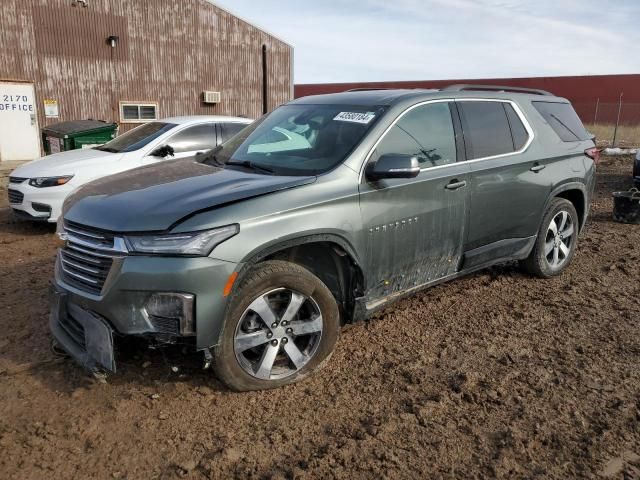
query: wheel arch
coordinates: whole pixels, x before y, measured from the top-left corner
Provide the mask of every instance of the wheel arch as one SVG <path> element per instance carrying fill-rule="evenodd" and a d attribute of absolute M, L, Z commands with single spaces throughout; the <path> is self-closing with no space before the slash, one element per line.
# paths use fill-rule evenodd
<path fill-rule="evenodd" d="M 587 195 L 587 190 L 584 184 L 577 182 L 571 182 L 559 186 L 552 191 L 546 203 L 543 213 L 546 212 L 552 200 L 556 198 L 563 198 L 571 202 L 576 210 L 579 218 L 579 229 L 582 230 L 585 224 L 588 210 Z"/>
<path fill-rule="evenodd" d="M 242 283 L 242 279 L 255 265 L 268 260 L 285 260 L 302 266 L 310 271 L 324 282 L 335 297 L 338 304 L 342 323 L 349 323 L 354 315 L 357 299 L 363 295 L 366 288 L 364 272 L 355 249 L 345 238 L 334 233 L 319 232 L 276 241 L 258 248 L 248 254 L 242 262 L 243 266 L 238 273 L 232 292 Z"/>

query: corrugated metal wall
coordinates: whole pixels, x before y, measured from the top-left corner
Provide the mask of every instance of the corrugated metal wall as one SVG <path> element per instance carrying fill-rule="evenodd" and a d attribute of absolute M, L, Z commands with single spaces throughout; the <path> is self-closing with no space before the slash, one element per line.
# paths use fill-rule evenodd
<path fill-rule="evenodd" d="M 158 102 L 160 117 L 194 114 L 244 115 L 256 118 L 262 114 L 262 46 L 266 44 L 268 64 L 268 107 L 272 109 L 291 98 L 293 49 L 287 44 L 204 0 L 87 0 L 88 7 L 72 6 L 72 0 L 2 0 L 0 20 L 0 80 L 16 80 L 34 82 L 40 126 L 64 120 L 92 118 L 119 121 L 119 101 Z M 44 119 L 43 99 L 56 99 L 59 103 L 60 119 Z M 201 103 L 204 90 L 222 91 L 222 102 L 214 105 Z M 118 47 L 111 49 L 106 40 L 111 34 L 119 37 Z M 124 131 L 135 125 L 122 125 Z"/>
<path fill-rule="evenodd" d="M 295 85 L 295 98 L 318 94 L 340 92 L 355 88 L 441 88 L 445 86 L 459 83 L 488 84 L 543 89 L 570 100 L 584 122 L 593 122 L 596 117 L 598 122 L 615 123 L 618 111 L 618 103 L 621 93 L 623 93 L 623 106 L 621 110 L 621 123 L 640 124 L 640 74 L 628 74 L 626 75 L 605 75 L 550 77 L 468 79 L 413 81 L 374 82 L 319 84 L 303 84 Z"/>

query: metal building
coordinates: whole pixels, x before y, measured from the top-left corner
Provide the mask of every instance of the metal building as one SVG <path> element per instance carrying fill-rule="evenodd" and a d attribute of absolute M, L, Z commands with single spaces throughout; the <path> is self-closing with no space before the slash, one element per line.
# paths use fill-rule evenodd
<path fill-rule="evenodd" d="M 59 121 L 90 118 L 119 123 L 121 132 L 148 120 L 176 115 L 205 114 L 243 115 L 255 118 L 293 97 L 293 48 L 284 41 L 205 0 L 3 0 L 0 22 L 0 161 L 31 159 L 41 154 L 40 128 Z"/>

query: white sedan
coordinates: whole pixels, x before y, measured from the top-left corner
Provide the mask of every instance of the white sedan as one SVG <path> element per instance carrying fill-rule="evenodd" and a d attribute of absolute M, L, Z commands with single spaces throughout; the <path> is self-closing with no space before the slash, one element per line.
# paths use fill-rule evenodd
<path fill-rule="evenodd" d="M 97 179 L 127 170 L 167 160 L 191 156 L 213 148 L 229 139 L 253 121 L 246 118 L 218 116 L 192 116 L 168 118 L 143 124 L 115 138 L 106 144 L 92 148 L 67 151 L 40 158 L 19 167 L 10 174 L 8 193 L 10 206 L 18 215 L 34 220 L 57 221 L 65 198 L 80 186 Z"/>

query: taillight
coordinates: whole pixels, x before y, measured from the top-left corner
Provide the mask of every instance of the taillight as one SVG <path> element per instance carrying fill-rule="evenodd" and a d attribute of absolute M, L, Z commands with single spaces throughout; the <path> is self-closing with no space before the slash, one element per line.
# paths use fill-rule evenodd
<path fill-rule="evenodd" d="M 593 159 L 595 165 L 597 166 L 599 163 L 601 150 L 595 147 L 591 147 L 593 148 L 586 149 L 584 152 L 585 155 L 592 159 Z"/>

